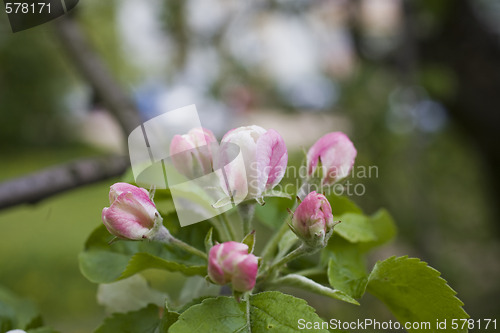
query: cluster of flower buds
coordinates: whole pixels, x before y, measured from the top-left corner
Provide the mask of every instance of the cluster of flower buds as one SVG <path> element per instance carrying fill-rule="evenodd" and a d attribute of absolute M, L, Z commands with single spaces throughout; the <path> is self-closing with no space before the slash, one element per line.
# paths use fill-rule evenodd
<path fill-rule="evenodd" d="M 284 176 L 288 160 L 287 149 L 283 139 L 278 132 L 253 125 L 249 126 L 236 128 L 226 133 L 222 138 L 220 148 L 212 132 L 206 129 L 196 128 L 183 135 L 176 135 L 170 143 L 170 154 L 173 163 L 178 172 L 191 179 L 197 178 L 219 169 L 223 169 L 224 173 L 218 186 L 227 195 L 233 198 L 237 202 L 253 199 L 261 202 L 266 191 L 270 190 L 278 184 Z M 243 163 L 230 163 L 235 156 L 235 148 L 241 155 Z"/>
<path fill-rule="evenodd" d="M 357 152 L 353 144 L 347 136 L 341 132 L 332 132 L 323 136 L 312 145 L 307 154 L 307 172 L 308 176 L 305 182 L 305 186 L 309 183 L 325 186 L 332 185 L 344 178 L 348 176 L 354 164 Z M 293 215 L 291 228 L 294 232 L 308 247 L 317 249 L 326 246 L 333 232 L 334 227 L 340 221 L 333 221 L 332 209 L 330 203 L 324 195 L 316 192 L 303 191 L 304 185 L 298 195 L 304 199 L 299 205 Z"/>
<path fill-rule="evenodd" d="M 293 232 L 309 247 L 315 249 L 325 247 L 331 235 L 332 235 L 334 226 L 340 222 L 334 222 L 332 212 L 331 206 L 327 199 L 324 195 L 317 193 L 314 191 L 307 195 L 303 201 L 299 205 L 295 211 L 292 219 L 292 223 L 291 227 Z"/>
<path fill-rule="evenodd" d="M 103 223 L 111 234 L 122 239 L 137 240 L 147 239 L 152 240 L 158 240 L 165 239 L 170 232 L 163 226 L 162 220 L 154 204 L 151 200 L 146 190 L 126 183 L 117 183 L 111 186 L 109 195 L 111 206 L 103 209 L 102 216 Z M 231 282 L 234 290 L 241 292 L 249 291 L 254 287 L 258 268 L 258 260 L 256 256 L 248 253 L 248 248 L 246 244 L 231 241 L 212 246 L 209 255 L 208 273 L 213 282 L 223 285 Z"/>
<path fill-rule="evenodd" d="M 244 292 L 252 290 L 255 284 L 258 270 L 258 258 L 254 255 L 248 252 L 249 248 L 246 244 L 232 241 L 215 245 L 209 250 L 208 275 L 213 282 L 220 285 L 224 285 L 228 283 L 232 283 L 232 288 L 237 291 Z"/>
<path fill-rule="evenodd" d="M 225 181 L 233 191 L 232 195 L 244 194 L 244 199 L 254 199 L 261 200 L 266 191 L 270 190 L 280 182 L 284 175 L 288 157 L 287 150 L 283 139 L 275 130 L 266 130 L 258 126 L 250 126 L 231 129 L 222 139 L 220 152 L 226 142 L 239 146 L 246 168 L 226 168 L 227 177 Z M 109 194 L 110 206 L 103 209 L 102 220 L 109 232 L 119 238 L 134 240 L 157 240 L 174 239 L 163 225 L 162 219 L 147 190 L 125 183 L 116 183 L 111 188 Z M 214 283 L 222 285 L 230 283 L 236 292 L 246 292 L 254 289 L 258 270 L 258 258 L 249 252 L 247 244 L 230 241 L 212 246 L 208 256 L 208 276 Z M 357 150 L 347 136 L 339 131 L 321 137 L 310 149 L 307 155 L 308 182 L 318 181 L 323 185 L 331 185 L 348 175 L 353 165 Z M 330 204 L 324 195 L 314 191 L 307 194 L 294 212 L 290 227 L 308 249 L 319 249 L 326 245 L 333 232 L 333 228 L 339 222 L 334 222 Z M 218 142 L 213 133 L 205 129 L 195 129 L 184 135 L 176 135 L 171 142 L 170 151 L 175 167 L 187 177 L 198 177 L 213 171 L 214 163 L 211 145 Z"/>

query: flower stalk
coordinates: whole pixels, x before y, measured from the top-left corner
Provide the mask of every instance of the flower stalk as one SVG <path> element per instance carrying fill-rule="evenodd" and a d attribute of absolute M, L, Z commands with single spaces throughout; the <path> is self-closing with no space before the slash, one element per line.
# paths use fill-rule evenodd
<path fill-rule="evenodd" d="M 178 247 L 191 254 L 199 257 L 203 259 L 207 260 L 207 254 L 203 252 L 192 246 L 174 237 L 169 233 L 167 238 L 163 241 L 162 242 L 166 244 L 171 244 Z"/>
<path fill-rule="evenodd" d="M 320 249 L 310 247 L 303 242 L 301 245 L 291 252 L 274 263 L 262 272 L 261 276 L 262 276 L 265 281 L 267 279 L 273 275 L 275 271 L 283 266 L 287 263 L 300 257 L 304 255 L 312 254 L 318 251 Z"/>
<path fill-rule="evenodd" d="M 243 203 L 239 205 L 238 206 L 238 210 L 243 221 L 243 234 L 245 235 L 249 234 L 252 230 L 253 229 L 252 225 L 252 221 L 254 216 L 255 210 L 255 203 L 253 202 L 249 202 L 247 203 Z"/>

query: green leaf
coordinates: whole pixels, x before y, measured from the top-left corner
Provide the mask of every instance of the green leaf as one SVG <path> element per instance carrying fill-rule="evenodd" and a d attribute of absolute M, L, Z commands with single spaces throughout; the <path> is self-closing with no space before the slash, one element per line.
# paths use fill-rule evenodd
<path fill-rule="evenodd" d="M 349 213 L 342 215 L 343 222 L 336 227 L 337 234 L 334 234 L 329 243 L 322 253 L 322 261 L 324 265 L 328 263 L 328 279 L 331 286 L 344 292 L 355 298 L 360 298 L 364 294 L 368 280 L 368 275 L 366 271 L 364 253 L 376 246 L 379 246 L 391 240 L 396 235 L 396 228 L 393 219 L 386 210 L 382 209 L 370 217 Z M 352 223 L 352 214 L 362 222 Z M 353 235 L 357 228 L 359 235 Z M 344 219 L 347 214 L 348 220 Z"/>
<path fill-rule="evenodd" d="M 266 204 L 263 206 L 257 205 L 255 209 L 255 215 L 259 220 L 263 224 L 273 229 L 278 229 L 285 221 L 288 217 L 288 213 L 287 209 L 292 209 L 295 200 L 289 200 L 285 198 L 271 197 L 266 199 Z"/>
<path fill-rule="evenodd" d="M 202 274 L 206 263 L 203 259 L 194 256 L 172 245 L 169 245 L 145 241 L 135 241 L 119 240 L 109 245 L 111 237 L 104 226 L 100 226 L 90 235 L 85 245 L 85 251 L 81 252 L 79 256 L 80 269 L 83 275 L 92 282 L 99 283 L 109 283 L 146 269 L 151 268 L 157 268 L 180 272 L 187 275 Z"/>
<path fill-rule="evenodd" d="M 382 245 L 390 241 L 395 237 L 397 232 L 397 228 L 395 223 L 392 217 L 388 211 L 384 209 L 380 209 L 374 214 L 370 218 L 370 223 L 374 232 L 376 236 L 376 240 L 372 242 L 367 242 L 361 245 L 363 251 L 367 251 L 374 247 Z"/>
<path fill-rule="evenodd" d="M 256 333 L 273 331 L 282 333 L 293 332 L 303 332 L 299 327 L 299 321 L 323 323 L 322 319 L 316 314 L 314 309 L 307 305 L 307 301 L 275 291 L 258 293 L 250 297 L 250 318 L 251 332 Z M 189 333 L 193 332 L 218 333 L 248 332 L 248 326 L 246 312 L 246 301 L 237 302 L 231 297 L 218 297 L 204 300 L 201 304 L 193 306 L 180 315 L 178 321 L 171 326 L 169 333 Z M 307 332 L 329 332 L 325 329 L 312 329 Z"/>
<path fill-rule="evenodd" d="M 178 304 L 184 305 L 189 303 L 195 299 L 205 296 L 216 296 L 220 294 L 221 286 L 216 284 L 210 283 L 204 278 L 199 276 L 193 276 L 186 279 L 178 298 Z M 201 301 L 197 302 L 200 303 Z"/>
<path fill-rule="evenodd" d="M 198 245 L 204 244 L 205 239 L 208 232 L 212 225 L 208 220 L 198 223 L 182 227 L 181 227 L 176 214 L 170 214 L 167 219 L 164 216 L 164 223 L 167 228 L 173 236 L 189 244 Z"/>
<path fill-rule="evenodd" d="M 131 256 L 125 254 L 99 250 L 92 250 L 79 253 L 79 262 L 80 270 L 85 277 L 90 281 L 96 283 L 109 283 L 118 280 L 122 273 L 126 268 Z"/>
<path fill-rule="evenodd" d="M 365 266 L 365 259 L 357 244 L 353 244 L 339 237 L 328 244 L 328 280 L 330 285 L 334 288 L 342 291 L 355 298 L 361 298 L 365 292 L 368 279 L 368 275 Z"/>
<path fill-rule="evenodd" d="M 201 304 L 192 306 L 180 315 L 176 323 L 171 326 L 169 333 L 179 333 L 204 332 L 208 333 L 212 332 L 217 333 L 232 332 L 230 333 L 241 331 L 246 327 L 245 306 L 244 302 L 238 303 L 231 297 L 206 298 Z"/>
<path fill-rule="evenodd" d="M 148 253 L 136 253 L 130 260 L 126 268 L 120 276 L 120 279 L 126 278 L 146 269 L 154 268 L 161 269 L 173 272 L 180 272 L 188 276 L 197 275 L 201 275 L 203 276 L 207 274 L 207 266 L 187 266 L 181 263 L 166 260 L 152 255 Z"/>
<path fill-rule="evenodd" d="M 335 299 L 344 301 L 352 304 L 359 305 L 357 301 L 343 291 L 329 288 L 322 285 L 308 278 L 301 275 L 295 274 L 288 274 L 274 281 L 275 284 L 281 286 L 285 285 L 299 288 Z"/>
<path fill-rule="evenodd" d="M 165 304 L 166 294 L 149 286 L 147 280 L 141 275 L 138 274 L 116 282 L 98 285 L 97 298 L 99 304 L 105 307 L 107 313 L 119 312 L 123 313 L 131 311 L 135 311 L 141 309 L 149 304 L 155 304 L 160 307 Z"/>
<path fill-rule="evenodd" d="M 59 331 L 57 331 L 51 328 L 47 327 L 38 327 L 40 328 L 30 329 L 25 332 L 30 333 L 59 333 Z"/>
<path fill-rule="evenodd" d="M 320 323 L 324 321 L 315 313 L 314 308 L 310 307 L 305 300 L 288 295 L 275 291 L 270 291 L 251 296 L 250 302 L 251 305 L 250 318 L 252 332 L 258 333 L 271 331 L 278 332 L 304 332 L 298 328 L 299 319 L 303 319 L 307 322 L 316 322 Z M 307 332 L 328 332 L 327 330 L 317 329 L 312 329 Z"/>
<path fill-rule="evenodd" d="M 336 226 L 334 230 L 335 232 L 347 240 L 353 243 L 364 242 L 369 242 L 376 241 L 377 237 L 370 222 L 369 218 L 363 215 L 354 213 L 345 213 L 338 218 L 342 222 Z"/>
<path fill-rule="evenodd" d="M 217 293 L 217 295 L 207 296 L 203 296 L 195 298 L 185 304 L 180 307 L 176 308 L 176 312 L 180 313 L 181 314 L 191 308 L 192 306 L 200 304 L 206 299 L 210 299 L 220 294 L 221 293 Z"/>
<path fill-rule="evenodd" d="M 154 200 L 157 210 L 160 212 L 161 216 L 166 216 L 168 215 L 176 212 L 175 206 L 173 200 L 170 198 L 157 197 L 156 194 Z"/>
<path fill-rule="evenodd" d="M 123 314 L 121 313 L 116 313 L 109 317 L 104 322 L 94 333 L 155 333 L 161 321 L 160 318 L 160 314 L 158 306 L 154 305 L 150 305 L 140 310 Z"/>
<path fill-rule="evenodd" d="M 179 313 L 167 310 L 169 308 L 165 308 L 164 316 L 162 318 L 160 323 L 158 332 L 161 333 L 168 332 L 171 326 L 178 320 L 179 314 Z"/>
<path fill-rule="evenodd" d="M 247 235 L 245 237 L 242 241 L 242 243 L 246 244 L 248 247 L 248 253 L 253 253 L 254 248 L 255 244 L 255 231 L 252 231 Z"/>
<path fill-rule="evenodd" d="M 9 329 L 14 328 L 20 328 L 25 329 L 30 328 L 34 328 L 41 325 L 41 319 L 37 308 L 34 303 L 30 300 L 19 297 L 10 291 L 1 287 L 0 288 L 0 328 L 4 327 Z"/>
<path fill-rule="evenodd" d="M 391 257 L 383 261 L 377 262 L 369 277 L 368 291 L 385 303 L 401 323 L 429 321 L 435 330 L 436 318 L 441 321 L 446 319 L 448 323 L 453 319 L 469 318 L 468 314 L 462 309 L 463 303 L 455 296 L 456 292 L 447 284 L 438 271 L 416 258 L 405 257 Z M 468 329 L 452 330 L 450 324 L 442 332 L 467 332 Z M 418 331 L 409 329 L 409 332 Z"/>
<path fill-rule="evenodd" d="M 298 240 L 298 237 L 291 231 L 293 230 L 287 230 L 283 235 L 281 239 L 278 244 L 278 252 L 277 257 L 281 257 L 285 255 L 295 244 Z"/>
<path fill-rule="evenodd" d="M 345 196 L 338 196 L 334 194 L 330 194 L 326 196 L 330 203 L 332 208 L 332 211 L 335 217 L 348 213 L 363 214 L 362 210 L 358 206 Z"/>

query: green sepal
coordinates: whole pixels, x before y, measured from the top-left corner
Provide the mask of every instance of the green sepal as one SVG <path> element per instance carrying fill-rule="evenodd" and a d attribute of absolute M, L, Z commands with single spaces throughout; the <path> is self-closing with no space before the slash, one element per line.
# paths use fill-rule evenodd
<path fill-rule="evenodd" d="M 255 244 L 255 230 L 253 230 L 247 235 L 246 235 L 242 241 L 242 243 L 247 245 L 248 247 L 248 253 L 253 253 Z"/>
<path fill-rule="evenodd" d="M 210 250 L 213 246 L 214 245 L 213 240 L 213 228 L 211 227 L 207 233 L 207 234 L 204 241 L 205 249 L 207 254 L 208 254 Z"/>

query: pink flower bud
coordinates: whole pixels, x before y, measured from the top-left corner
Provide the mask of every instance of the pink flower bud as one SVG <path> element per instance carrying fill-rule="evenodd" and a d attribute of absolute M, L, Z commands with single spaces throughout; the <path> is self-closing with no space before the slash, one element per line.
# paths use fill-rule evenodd
<path fill-rule="evenodd" d="M 245 244 L 232 241 L 213 246 L 210 250 L 208 264 L 208 274 L 211 280 L 216 283 L 222 285 L 231 282 L 234 290 L 241 292 L 252 290 L 255 284 L 258 270 L 258 260 L 256 256 L 248 253 L 248 246 Z"/>
<path fill-rule="evenodd" d="M 334 222 L 330 203 L 328 201 L 325 196 L 314 191 L 307 195 L 297 208 L 292 219 L 292 224 L 293 230 L 297 236 L 305 242 L 309 246 L 315 248 L 325 247 L 333 231 L 333 227 L 339 222 Z"/>
<path fill-rule="evenodd" d="M 318 140 L 309 150 L 307 156 L 307 170 L 310 177 L 319 171 L 322 178 L 322 184 L 330 185 L 346 177 L 352 169 L 357 152 L 353 144 L 347 136 L 341 132 L 333 132 L 325 135 Z M 316 170 L 320 161 L 321 161 L 322 170 Z"/>
<path fill-rule="evenodd" d="M 234 129 L 225 134 L 222 140 L 222 144 L 227 143 L 237 144 L 240 148 L 244 160 L 245 170 L 239 168 L 232 170 L 226 170 L 229 181 L 229 185 L 236 198 L 239 194 L 246 193 L 246 199 L 261 198 L 264 191 L 271 189 L 279 183 L 285 174 L 288 157 L 286 146 L 283 139 L 277 131 L 271 129 L 267 131 L 261 127 L 254 125 Z"/>
<path fill-rule="evenodd" d="M 120 238 L 136 240 L 145 239 L 153 239 L 163 226 L 161 218 L 153 202 L 150 200 L 148 192 L 144 189 L 125 183 L 117 183 L 111 186 L 109 194 L 110 206 L 103 209 L 102 214 L 102 219 L 104 224 L 110 233 Z"/>
<path fill-rule="evenodd" d="M 187 134 L 181 135 L 175 135 L 172 140 L 170 146 L 170 154 L 174 165 L 177 170 L 188 178 L 193 179 L 197 178 L 212 172 L 213 162 L 211 145 L 218 141 L 210 130 L 202 128 L 195 128 L 190 130 Z"/>

